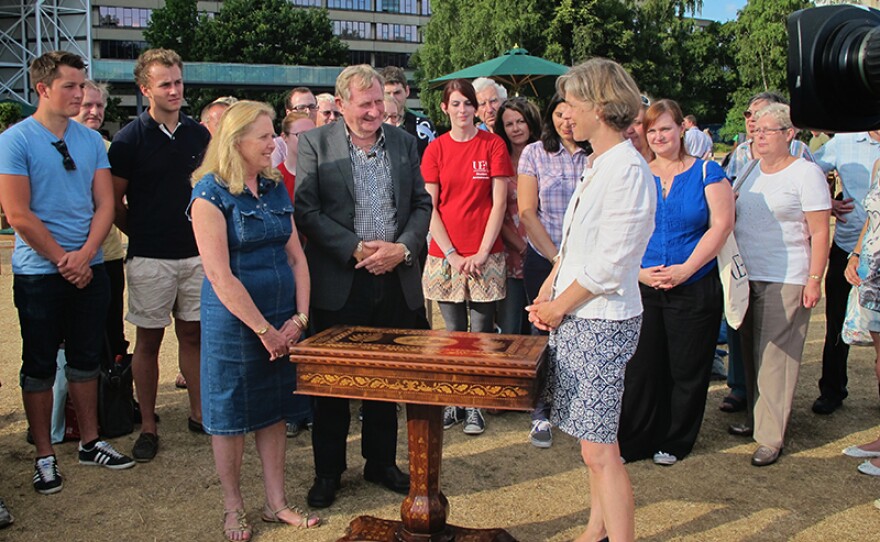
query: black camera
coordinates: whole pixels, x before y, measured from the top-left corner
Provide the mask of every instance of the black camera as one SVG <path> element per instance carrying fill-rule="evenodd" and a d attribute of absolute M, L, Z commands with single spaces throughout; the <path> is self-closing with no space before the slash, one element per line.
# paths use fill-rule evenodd
<path fill-rule="evenodd" d="M 800 128 L 840 132 L 854 132 L 880 129 L 880 11 L 860 6 L 848 5 L 832 5 L 797 11 L 788 17 L 789 56 L 788 61 L 788 84 L 791 96 L 791 114 L 793 123 Z"/>

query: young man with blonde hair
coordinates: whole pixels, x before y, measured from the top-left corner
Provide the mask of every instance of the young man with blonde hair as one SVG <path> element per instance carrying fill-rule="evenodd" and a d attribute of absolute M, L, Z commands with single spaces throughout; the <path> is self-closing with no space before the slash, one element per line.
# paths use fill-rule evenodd
<path fill-rule="evenodd" d="M 200 163 L 210 138 L 208 130 L 182 112 L 183 96 L 182 61 L 175 51 L 164 49 L 151 49 L 141 53 L 133 71 L 140 91 L 150 102 L 150 108 L 116 134 L 109 152 L 115 193 L 117 226 L 129 236 L 126 270 L 129 294 L 129 309 L 126 319 L 137 327 L 132 369 L 142 416 L 142 431 L 131 452 L 137 462 L 152 461 L 159 447 L 155 410 L 159 375 L 158 355 L 165 329 L 174 319 L 178 345 L 179 365 L 187 384 L 190 415 L 187 423 L 191 432 L 202 433 L 199 375 L 200 351 L 200 291 L 204 274 L 190 223 L 185 214 L 191 195 L 191 174 Z"/>

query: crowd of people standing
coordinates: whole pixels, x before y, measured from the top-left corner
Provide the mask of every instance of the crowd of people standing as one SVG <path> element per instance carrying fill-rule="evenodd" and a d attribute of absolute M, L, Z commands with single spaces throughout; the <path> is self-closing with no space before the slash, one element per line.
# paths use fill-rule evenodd
<path fill-rule="evenodd" d="M 773 92 L 756 95 L 745 112 L 748 140 L 733 150 L 724 169 L 713 160 L 711 141 L 672 99 L 649 100 L 621 65 L 602 59 L 587 60 L 561 77 L 544 111 L 490 79 L 452 80 L 443 89 L 441 108 L 451 129 L 438 137 L 431 121 L 405 107 L 410 89 L 402 69 L 351 65 L 339 75 L 333 95 L 296 87 L 286 95 L 283 119 L 267 104 L 223 96 L 204 107 L 199 123 L 183 113 L 183 62 L 173 50 L 151 49 L 139 56 L 133 76 L 150 107 L 106 142 L 99 136 L 107 88 L 85 81 L 83 60 L 71 53 L 51 52 L 35 60 L 30 73 L 40 100 L 36 114 L 0 134 L 0 202 L 17 235 L 12 264 L 23 346 L 20 384 L 35 452 L 34 490 L 47 495 L 64 487 L 50 425 L 59 344 L 64 344 L 68 390 L 79 418 L 79 462 L 120 470 L 153 460 L 160 450 L 156 402 L 161 342 L 172 322 L 177 336 L 180 384 L 188 390 L 190 432 L 209 435 L 223 495 L 223 533 L 232 542 L 253 537 L 240 483 L 246 433 L 254 433 L 266 492 L 261 519 L 307 529 L 321 525 L 320 517 L 288 503 L 284 478 L 286 439 L 310 427 L 315 475 L 305 500 L 311 508 L 331 507 L 342 484 L 352 414 L 348 399 L 294 396 L 295 366 L 282 361 L 301 338 L 339 324 L 427 329 L 425 300 L 436 301 L 448 331 L 549 335 L 548 383 L 529 420 L 528 440 L 539 449 L 552 447 L 552 427 L 577 438 L 590 479 L 590 518 L 579 541 L 634 539 L 634 503 L 625 463 L 648 458 L 667 467 L 690 455 L 700 434 L 725 296 L 716 257 L 733 234 L 749 274 L 749 308 L 741 327 L 728 329 L 730 393 L 720 407 L 727 412 L 746 411 L 746 423 L 730 425 L 731 434 L 754 437 L 753 466 L 771 466 L 782 454 L 810 316 L 825 287 L 827 327 L 817 414 L 831 414 L 846 397 L 846 349 L 839 340 L 851 284 L 869 318 L 880 388 L 880 240 L 868 217 L 880 199 L 876 183 L 880 138 L 877 132 L 835 135 L 813 154 L 799 141 L 783 98 Z M 95 385 L 102 355 L 128 355 L 122 323 L 123 291 L 128 286 L 128 321 L 137 328 L 131 362 L 142 425 L 129 457 L 98 436 Z M 397 466 L 397 408 L 392 402 L 364 401 L 360 411 L 365 480 L 406 495 L 410 476 Z M 461 422 L 466 435 L 488 430 L 482 410 L 449 405 L 442 416 L 445 430 Z M 844 450 L 844 454 L 865 459 L 859 471 L 880 476 L 880 439 Z M 835 169 L 842 180 L 842 196 L 833 199 L 824 174 Z M 124 270 L 119 231 L 128 236 Z M 838 220 L 831 244 L 830 215 Z"/>

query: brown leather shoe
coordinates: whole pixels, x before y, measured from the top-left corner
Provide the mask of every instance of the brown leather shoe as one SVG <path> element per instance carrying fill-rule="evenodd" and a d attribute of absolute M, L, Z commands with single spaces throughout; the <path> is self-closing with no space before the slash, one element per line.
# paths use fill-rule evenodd
<path fill-rule="evenodd" d="M 753 454 L 751 461 L 751 464 L 758 467 L 771 465 L 777 461 L 781 452 L 781 449 L 777 449 L 767 446 L 761 445 Z"/>

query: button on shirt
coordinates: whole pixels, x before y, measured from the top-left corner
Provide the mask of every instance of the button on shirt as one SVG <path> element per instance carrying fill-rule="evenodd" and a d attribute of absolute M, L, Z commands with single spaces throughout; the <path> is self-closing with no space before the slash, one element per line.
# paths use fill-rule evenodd
<path fill-rule="evenodd" d="M 385 145 L 385 135 L 381 130 L 378 138 L 368 152 L 353 144 L 346 126 L 346 131 L 353 176 L 355 199 L 355 214 L 354 221 L 355 233 L 364 241 L 378 240 L 392 242 L 397 238 L 397 222 L 392 180 Z"/>
<path fill-rule="evenodd" d="M 538 179 L 538 202 L 537 217 L 558 249 L 562 238 L 562 225 L 564 215 L 576 186 L 587 164 L 587 154 L 580 146 L 572 155 L 561 145 L 557 152 L 546 152 L 541 141 L 526 145 L 521 155 L 517 173 L 534 177 Z"/>
<path fill-rule="evenodd" d="M 867 132 L 838 134 L 817 151 L 815 155 L 816 163 L 827 173 L 836 169 L 840 175 L 844 198 L 852 198 L 854 206 L 854 210 L 843 217 L 847 222 L 836 221 L 834 239 L 834 243 L 846 252 L 853 251 L 867 216 L 863 202 L 870 188 L 870 179 L 874 162 L 880 158 L 880 142 L 871 138 Z"/>

